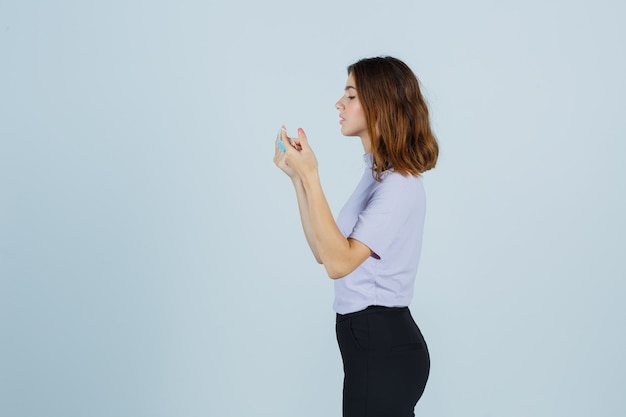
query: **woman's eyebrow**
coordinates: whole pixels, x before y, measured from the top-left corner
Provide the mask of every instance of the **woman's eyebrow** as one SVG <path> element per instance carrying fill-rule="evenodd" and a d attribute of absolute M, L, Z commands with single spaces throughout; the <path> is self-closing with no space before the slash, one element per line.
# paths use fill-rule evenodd
<path fill-rule="evenodd" d="M 355 89 L 356 91 L 356 88 L 352 86 L 349 85 L 345 87 L 344 91 L 346 91 L 350 89 Z"/>

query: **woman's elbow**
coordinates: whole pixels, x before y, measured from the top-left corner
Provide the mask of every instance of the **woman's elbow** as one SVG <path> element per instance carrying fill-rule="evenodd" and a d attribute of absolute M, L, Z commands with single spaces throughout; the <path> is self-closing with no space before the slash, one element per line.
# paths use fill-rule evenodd
<path fill-rule="evenodd" d="M 334 280 L 344 278 L 355 270 L 358 266 L 358 264 L 351 263 L 350 261 L 345 259 L 345 257 L 331 257 L 328 259 L 322 258 L 322 262 L 326 270 L 328 277 Z"/>
<path fill-rule="evenodd" d="M 341 268 L 337 268 L 329 267 L 329 266 L 325 264 L 324 266 L 325 266 L 328 277 L 334 280 L 343 278 L 344 277 L 350 273 L 351 271 L 346 270 Z"/>

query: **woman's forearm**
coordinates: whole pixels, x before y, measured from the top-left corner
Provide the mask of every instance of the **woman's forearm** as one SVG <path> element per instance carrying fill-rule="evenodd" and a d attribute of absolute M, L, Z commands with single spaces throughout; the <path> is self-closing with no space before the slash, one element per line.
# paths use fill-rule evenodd
<path fill-rule="evenodd" d="M 367 258 L 371 253 L 370 249 L 360 242 L 346 238 L 338 228 L 322 189 L 318 174 L 315 172 L 302 178 L 303 193 L 306 195 L 306 199 L 312 232 L 319 257 L 331 278 L 340 278 L 351 272 Z"/>
<path fill-rule="evenodd" d="M 292 179 L 296 194 L 301 222 L 305 236 L 307 242 L 317 262 L 322 264 L 322 261 L 318 251 L 313 229 L 307 195 L 301 180 L 296 177 Z"/>

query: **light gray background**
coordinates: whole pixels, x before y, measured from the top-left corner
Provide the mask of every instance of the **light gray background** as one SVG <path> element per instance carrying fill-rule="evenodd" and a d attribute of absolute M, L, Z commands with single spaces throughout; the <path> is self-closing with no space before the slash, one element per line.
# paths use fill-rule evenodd
<path fill-rule="evenodd" d="M 297 127 L 305 128 L 318 157 L 323 184 L 335 214 L 354 187 L 363 169 L 359 139 L 341 137 L 334 104 L 343 92 L 347 65 L 362 57 L 389 53 L 406 61 L 421 78 L 441 147 L 440 165 L 425 176 L 429 204 L 423 253 L 412 310 L 431 348 L 433 373 L 416 415 L 445 417 L 610 416 L 625 415 L 624 254 L 626 97 L 625 8 L 621 1 L 321 1 L 209 2 L 199 1 L 1 1 L 0 9 L 0 415 L 13 417 L 124 416 L 340 416 L 342 366 L 334 337 L 331 282 L 306 249 L 289 180 L 272 164 L 274 134 L 282 123 L 293 135 Z"/>

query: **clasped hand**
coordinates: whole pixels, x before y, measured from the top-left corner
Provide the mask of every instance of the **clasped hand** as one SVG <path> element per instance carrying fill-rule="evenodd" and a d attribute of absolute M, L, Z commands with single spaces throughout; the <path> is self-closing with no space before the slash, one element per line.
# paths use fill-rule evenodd
<path fill-rule="evenodd" d="M 309 175 L 316 174 L 318 165 L 316 158 L 308 142 L 305 132 L 300 127 L 298 130 L 298 138 L 288 138 L 286 130 L 283 125 L 280 136 L 276 141 L 275 148 L 274 163 L 291 178 L 303 178 Z M 285 153 L 279 147 L 278 141 L 281 141 L 285 148 Z"/>

